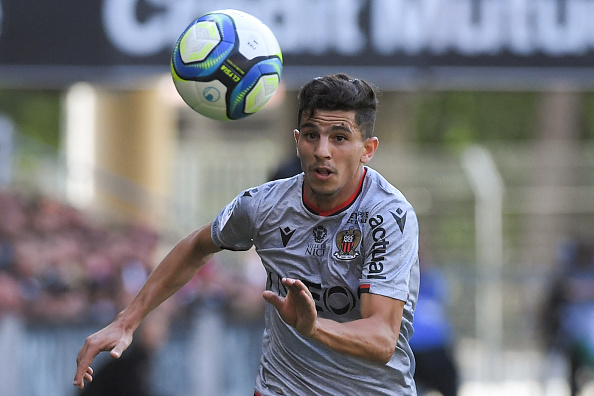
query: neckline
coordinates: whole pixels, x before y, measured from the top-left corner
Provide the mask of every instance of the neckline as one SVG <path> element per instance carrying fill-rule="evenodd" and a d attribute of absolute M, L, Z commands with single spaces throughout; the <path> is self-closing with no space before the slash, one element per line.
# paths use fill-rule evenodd
<path fill-rule="evenodd" d="M 362 185 L 365 178 L 367 172 L 367 168 L 364 168 L 364 172 L 359 182 L 359 184 L 356 190 L 347 200 L 340 204 L 335 207 L 325 211 L 317 207 L 308 200 L 305 195 L 305 190 L 306 189 L 302 188 L 302 200 L 305 207 L 311 212 L 322 217 L 326 217 L 338 214 L 349 208 L 359 195 L 362 189 Z"/>

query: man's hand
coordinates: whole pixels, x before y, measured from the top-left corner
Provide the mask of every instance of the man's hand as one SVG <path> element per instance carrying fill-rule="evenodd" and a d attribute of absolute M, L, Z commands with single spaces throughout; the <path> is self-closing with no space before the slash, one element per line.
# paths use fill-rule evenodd
<path fill-rule="evenodd" d="M 90 365 L 96 356 L 103 351 L 109 351 L 112 358 L 119 358 L 132 342 L 132 335 L 133 331 L 125 329 L 115 321 L 98 332 L 96 332 L 87 338 L 77 357 L 77 370 L 74 379 L 73 384 L 80 389 L 84 389 L 84 381 L 92 382 L 92 378 L 93 370 Z"/>
<path fill-rule="evenodd" d="M 264 291 L 263 295 L 264 299 L 275 307 L 284 321 L 291 326 L 295 327 L 300 334 L 307 336 L 312 336 L 316 330 L 317 313 L 314 301 L 310 291 L 301 281 L 283 277 L 282 282 L 287 289 L 287 296 L 283 298 L 271 291 Z"/>

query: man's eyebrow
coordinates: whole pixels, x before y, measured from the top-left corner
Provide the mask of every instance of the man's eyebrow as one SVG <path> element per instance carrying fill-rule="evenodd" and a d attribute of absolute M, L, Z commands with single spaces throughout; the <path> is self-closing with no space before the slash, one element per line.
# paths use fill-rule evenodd
<path fill-rule="evenodd" d="M 332 125 L 330 129 L 330 130 L 334 131 L 338 130 L 350 133 L 352 134 L 353 132 L 351 128 L 342 124 L 338 124 L 340 125 Z M 304 122 L 300 127 L 300 129 L 306 128 L 310 128 L 318 130 L 320 129 L 318 124 L 311 122 Z"/>
<path fill-rule="evenodd" d="M 343 124 L 339 125 L 333 125 L 331 129 L 332 130 L 338 130 L 347 132 L 352 134 L 353 132 L 353 131 L 350 127 L 346 126 Z"/>

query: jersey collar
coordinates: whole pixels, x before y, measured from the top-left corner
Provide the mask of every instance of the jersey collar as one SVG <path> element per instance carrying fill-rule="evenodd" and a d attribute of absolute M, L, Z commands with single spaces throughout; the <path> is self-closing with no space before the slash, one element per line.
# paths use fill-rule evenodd
<path fill-rule="evenodd" d="M 367 172 L 367 168 L 364 168 L 364 172 L 361 178 L 357 189 L 354 194 L 341 204 L 327 211 L 322 210 L 318 208 L 309 201 L 308 200 L 305 195 L 305 190 L 306 189 L 302 188 L 302 200 L 305 207 L 311 212 L 317 215 L 325 217 L 335 215 L 340 213 L 346 210 L 354 202 L 361 192 L 363 182 L 365 178 Z"/>

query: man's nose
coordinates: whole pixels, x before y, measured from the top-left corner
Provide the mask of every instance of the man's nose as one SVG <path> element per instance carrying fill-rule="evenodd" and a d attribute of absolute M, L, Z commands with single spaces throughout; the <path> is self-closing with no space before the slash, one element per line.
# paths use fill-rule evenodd
<path fill-rule="evenodd" d="M 314 155 L 319 158 L 329 158 L 330 156 L 330 144 L 329 139 L 325 137 L 321 137 L 319 140 L 315 150 Z"/>

